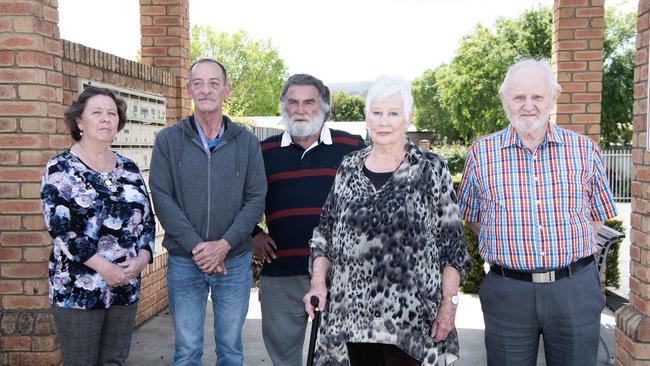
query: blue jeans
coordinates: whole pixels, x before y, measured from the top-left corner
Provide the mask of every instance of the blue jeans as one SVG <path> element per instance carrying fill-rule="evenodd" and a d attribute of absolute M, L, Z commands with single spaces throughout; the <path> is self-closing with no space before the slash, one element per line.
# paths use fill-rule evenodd
<path fill-rule="evenodd" d="M 204 332 L 204 324 L 208 291 L 211 297 L 214 316 L 214 331 L 217 359 L 216 366 L 243 366 L 242 329 L 248 309 L 249 300 L 252 283 L 251 251 L 247 251 L 235 257 L 226 260 L 227 275 L 205 274 L 197 266 L 191 258 L 170 255 L 168 260 L 167 279 L 169 306 L 175 330 L 175 344 L 174 365 L 185 366 L 202 366 Z"/>

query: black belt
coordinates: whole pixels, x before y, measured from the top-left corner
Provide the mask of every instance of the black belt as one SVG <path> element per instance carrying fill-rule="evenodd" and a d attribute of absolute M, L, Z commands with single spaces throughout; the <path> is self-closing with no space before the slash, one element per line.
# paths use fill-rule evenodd
<path fill-rule="evenodd" d="M 594 256 L 592 255 L 580 259 L 564 267 L 554 270 L 543 272 L 515 270 L 503 267 L 499 265 L 492 264 L 490 267 L 491 272 L 506 277 L 513 279 L 530 282 L 539 283 L 547 283 L 554 282 L 563 278 L 569 277 L 571 273 L 574 273 L 579 271 L 586 267 L 594 261 Z"/>

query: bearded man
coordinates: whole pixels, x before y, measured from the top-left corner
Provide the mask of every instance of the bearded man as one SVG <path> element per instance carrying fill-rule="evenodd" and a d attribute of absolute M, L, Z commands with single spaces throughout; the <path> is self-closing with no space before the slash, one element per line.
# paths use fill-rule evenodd
<path fill-rule="evenodd" d="M 309 245 L 313 230 L 318 224 L 322 207 L 331 188 L 338 165 L 346 154 L 364 147 L 365 143 L 359 136 L 328 128 L 323 124 L 330 117 L 330 92 L 321 80 L 306 74 L 295 74 L 287 80 L 280 94 L 280 106 L 285 132 L 265 139 L 261 144 L 268 185 L 265 214 L 268 233 L 256 226 L 253 234 L 254 254 L 264 261 L 260 287 L 263 336 L 266 348 L 275 366 L 286 365 L 294 366 L 303 365 L 302 351 L 308 318 L 302 298 L 311 286 L 308 273 Z"/>
<path fill-rule="evenodd" d="M 605 220 L 617 215 L 597 145 L 591 139 L 548 122 L 549 117 L 561 90 L 547 61 L 523 60 L 509 69 L 500 90 L 502 104 L 510 125 L 503 130 L 479 139 L 470 147 L 460 187 L 460 203 L 461 215 L 478 235 L 480 253 L 491 268 L 479 291 L 485 324 L 485 341 L 488 365 L 536 365 L 539 337 L 543 335 L 546 365 L 597 365 L 597 360 L 601 312 L 605 303 L 594 259 L 595 236 Z"/>

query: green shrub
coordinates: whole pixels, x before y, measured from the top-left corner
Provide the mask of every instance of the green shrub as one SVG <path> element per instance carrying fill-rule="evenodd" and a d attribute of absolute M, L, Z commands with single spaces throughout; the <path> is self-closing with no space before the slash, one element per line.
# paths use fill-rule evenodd
<path fill-rule="evenodd" d="M 467 224 L 463 222 L 465 243 L 466 247 L 472 262 L 472 267 L 468 272 L 464 282 L 460 285 L 460 291 L 467 293 L 478 293 L 481 284 L 486 275 L 484 268 L 484 261 L 480 255 L 479 252 L 477 236 L 472 232 Z"/>
<path fill-rule="evenodd" d="M 463 146 L 459 145 L 442 145 L 432 147 L 432 151 L 440 155 L 444 158 L 447 163 L 451 176 L 462 173 L 467 155 L 467 148 Z"/>
<path fill-rule="evenodd" d="M 616 288 L 620 287 L 620 272 L 618 264 L 619 262 L 619 258 L 620 242 L 619 242 L 612 245 L 608 253 L 606 262 L 605 279 L 605 285 L 608 287 L 612 287 Z M 622 221 L 613 219 L 615 220 L 606 220 L 605 225 L 611 228 L 620 232 L 625 233 L 625 228 Z"/>

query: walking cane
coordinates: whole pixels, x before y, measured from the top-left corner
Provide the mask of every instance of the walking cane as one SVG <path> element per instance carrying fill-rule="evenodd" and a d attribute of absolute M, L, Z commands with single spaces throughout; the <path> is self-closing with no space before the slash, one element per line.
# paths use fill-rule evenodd
<path fill-rule="evenodd" d="M 314 318 L 312 321 L 310 340 L 309 345 L 307 359 L 307 366 L 313 366 L 315 345 L 318 331 L 319 323 L 320 325 L 321 310 L 318 308 L 319 304 L 319 300 L 317 296 L 313 296 L 310 298 L 310 302 L 314 309 Z"/>

